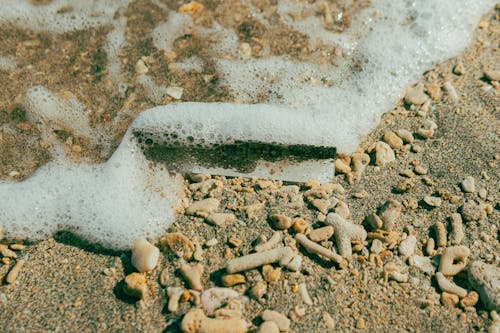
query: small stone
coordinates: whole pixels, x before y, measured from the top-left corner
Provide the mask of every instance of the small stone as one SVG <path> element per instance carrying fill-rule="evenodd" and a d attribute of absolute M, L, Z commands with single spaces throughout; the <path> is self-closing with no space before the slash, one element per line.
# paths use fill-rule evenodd
<path fill-rule="evenodd" d="M 474 193 L 475 191 L 475 181 L 473 177 L 472 176 L 468 176 L 462 181 L 461 185 L 463 192 L 468 193 Z"/>
<path fill-rule="evenodd" d="M 441 303 L 445 306 L 451 307 L 455 307 L 459 302 L 459 297 L 456 295 L 450 293 L 444 292 L 442 292 L 441 297 Z"/>
<path fill-rule="evenodd" d="M 218 226 L 224 226 L 232 223 L 236 220 L 236 216 L 232 213 L 211 213 L 206 219 L 210 224 Z"/>
<path fill-rule="evenodd" d="M 410 131 L 403 129 L 399 129 L 401 130 L 397 130 L 396 134 L 402 139 L 404 143 L 408 143 L 411 144 L 414 142 L 414 138 L 412 133 Z"/>
<path fill-rule="evenodd" d="M 346 162 L 342 159 L 336 159 L 335 162 L 335 172 L 341 174 L 347 174 L 351 172 L 351 169 L 349 165 L 345 163 Z"/>
<path fill-rule="evenodd" d="M 468 268 L 468 279 L 471 285 L 479 294 L 481 301 L 487 309 L 492 310 L 500 311 L 500 267 L 484 263 L 480 261 L 473 261 Z"/>
<path fill-rule="evenodd" d="M 409 104 L 417 105 L 421 105 L 425 103 L 428 99 L 428 97 L 424 92 L 423 86 L 421 84 L 417 84 L 417 85 L 411 88 L 406 91 L 405 101 Z"/>
<path fill-rule="evenodd" d="M 7 275 L 5 279 L 5 281 L 7 284 L 11 284 L 15 282 L 17 279 L 21 271 L 24 266 L 25 262 L 24 260 L 18 260 L 14 266 L 12 268 Z"/>
<path fill-rule="evenodd" d="M 301 218 L 298 218 L 293 220 L 293 224 L 292 226 L 293 230 L 297 233 L 302 233 L 306 234 L 308 233 L 310 229 L 310 225 L 308 222 Z"/>
<path fill-rule="evenodd" d="M 138 273 L 134 272 L 126 276 L 125 281 L 123 288 L 124 291 L 127 295 L 144 300 L 148 297 L 149 291 L 146 280 L 146 277 L 144 273 Z"/>
<path fill-rule="evenodd" d="M 405 239 L 401 242 L 398 248 L 399 253 L 404 257 L 409 257 L 413 255 L 415 251 L 417 240 L 415 236 L 411 235 Z"/>
<path fill-rule="evenodd" d="M 260 301 L 264 298 L 263 297 L 267 292 L 267 283 L 263 281 L 257 281 L 251 289 L 250 291 L 250 295 L 255 299 L 259 301 Z"/>
<path fill-rule="evenodd" d="M 257 333 L 279 333 L 280 331 L 278 326 L 275 322 L 271 321 L 265 321 L 260 325 L 258 330 Z"/>
<path fill-rule="evenodd" d="M 326 199 L 322 199 L 310 198 L 308 200 L 312 206 L 322 213 L 326 214 L 331 206 L 331 204 L 330 200 Z"/>
<path fill-rule="evenodd" d="M 422 165 L 417 165 L 416 167 L 415 165 L 414 172 L 419 175 L 423 175 L 427 174 L 427 169 L 421 166 Z"/>
<path fill-rule="evenodd" d="M 478 195 L 481 199 L 486 199 L 487 195 L 487 190 L 483 188 L 481 188 L 480 190 L 479 188 Z"/>
<path fill-rule="evenodd" d="M 136 62 L 135 66 L 135 70 L 137 74 L 144 74 L 148 73 L 149 69 L 148 68 L 142 59 L 140 59 Z"/>
<path fill-rule="evenodd" d="M 265 321 L 271 321 L 275 322 L 278 326 L 280 331 L 283 332 L 288 332 L 290 329 L 290 320 L 284 315 L 276 311 L 269 310 L 265 310 L 261 315 L 261 318 Z"/>
<path fill-rule="evenodd" d="M 397 183 L 395 187 L 394 186 L 394 191 L 398 193 L 405 193 L 409 192 L 414 188 L 415 184 L 415 180 L 413 179 L 406 179 Z"/>
<path fill-rule="evenodd" d="M 11 250 L 20 251 L 24 250 L 26 247 L 26 246 L 22 244 L 18 244 L 17 243 L 13 244 L 10 244 L 9 246 Z"/>
<path fill-rule="evenodd" d="M 166 88 L 165 93 L 171 97 L 177 100 L 181 99 L 183 94 L 183 88 L 180 87 L 170 86 Z"/>
<path fill-rule="evenodd" d="M 486 219 L 487 215 L 485 210 L 485 206 L 481 204 L 477 204 L 477 203 L 471 200 L 470 200 L 465 203 L 464 203 L 460 209 L 460 212 L 464 221 L 466 222 L 475 221 L 480 221 Z"/>
<path fill-rule="evenodd" d="M 433 100 L 438 101 L 441 99 L 442 95 L 442 93 L 440 85 L 435 83 L 431 83 L 431 84 L 426 85 L 426 90 L 428 94 Z"/>
<path fill-rule="evenodd" d="M 378 239 L 374 239 L 372 242 L 370 249 L 370 252 L 376 254 L 380 254 L 384 249 L 384 247 L 382 241 Z"/>
<path fill-rule="evenodd" d="M 381 141 L 377 141 L 379 142 L 374 143 L 370 149 L 370 152 L 375 150 L 375 164 L 379 166 L 382 166 L 395 160 L 395 156 L 394 152 L 390 146 L 386 143 Z"/>
<path fill-rule="evenodd" d="M 195 247 L 191 241 L 187 237 L 180 233 L 169 233 L 160 239 L 160 243 L 164 251 L 168 247 L 172 251 L 179 257 L 188 260 L 191 258 L 195 250 Z"/>
<path fill-rule="evenodd" d="M 460 300 L 460 305 L 464 308 L 470 307 L 474 307 L 477 303 L 479 300 L 479 295 L 478 293 L 474 291 L 470 291 L 465 297 Z"/>
<path fill-rule="evenodd" d="M 437 128 L 437 124 L 434 122 L 428 119 L 427 119 L 422 122 L 422 123 L 421 127 L 417 130 L 417 134 L 421 137 L 427 139 L 428 139 L 434 136 L 435 131 Z"/>
<path fill-rule="evenodd" d="M 135 241 L 132 246 L 132 253 L 131 262 L 134 267 L 140 272 L 145 272 L 150 271 L 154 269 L 158 263 L 160 252 L 158 248 L 150 243 L 146 239 L 142 238 Z"/>
<path fill-rule="evenodd" d="M 392 131 L 388 131 L 386 132 L 385 133 L 383 139 L 385 143 L 386 143 L 393 149 L 401 149 L 403 146 L 403 140 L 394 133 Z"/>
<path fill-rule="evenodd" d="M 402 208 L 401 204 L 397 201 L 392 199 L 387 201 L 384 205 L 379 208 L 378 215 L 383 222 L 383 228 L 388 231 L 391 231 L 399 220 Z"/>
<path fill-rule="evenodd" d="M 428 274 L 431 275 L 435 273 L 436 269 L 432 263 L 432 260 L 428 257 L 416 255 L 412 257 L 413 263 L 414 266 L 418 268 L 423 272 Z"/>
<path fill-rule="evenodd" d="M 334 231 L 333 227 L 329 226 L 325 226 L 320 228 L 314 229 L 308 235 L 311 240 L 315 242 L 320 242 L 326 240 L 327 240 L 333 235 Z"/>
<path fill-rule="evenodd" d="M 465 74 L 465 68 L 462 62 L 460 61 L 454 66 L 453 71 L 453 73 L 457 75 L 461 75 Z"/>
<path fill-rule="evenodd" d="M 430 196 L 425 196 L 424 199 L 423 199 L 426 204 L 432 207 L 440 207 L 442 203 L 442 199 L 438 197 Z"/>
<path fill-rule="evenodd" d="M 272 216 L 271 214 L 271 219 L 275 228 L 279 230 L 285 230 L 289 229 L 292 225 L 292 219 L 289 217 L 285 215 L 281 214 L 273 214 Z"/>
<path fill-rule="evenodd" d="M 204 269 L 202 265 L 203 264 L 198 263 L 191 265 L 187 263 L 184 263 L 180 265 L 180 270 L 185 279 L 187 280 L 189 285 L 191 289 L 198 291 L 204 290 L 203 289 L 203 284 L 201 280 Z"/>
<path fill-rule="evenodd" d="M 358 191 L 354 193 L 353 192 L 353 197 L 359 199 L 367 198 L 369 195 L 369 193 L 365 190 L 360 190 Z"/>
<path fill-rule="evenodd" d="M 219 208 L 220 202 L 218 199 L 213 198 L 210 198 L 202 200 L 192 203 L 186 210 L 186 214 L 189 215 L 195 215 L 203 217 L 207 217 L 213 212 Z"/>
<path fill-rule="evenodd" d="M 365 322 L 363 318 L 361 317 L 359 317 L 356 323 L 356 329 L 358 329 L 362 330 L 366 328 Z"/>
<path fill-rule="evenodd" d="M 346 219 L 350 217 L 350 211 L 347 204 L 345 202 L 341 201 L 339 201 L 335 207 L 335 213 L 339 214 L 341 216 Z"/>
<path fill-rule="evenodd" d="M 266 282 L 275 282 L 279 280 L 281 276 L 281 268 L 279 267 L 275 268 L 271 265 L 264 265 L 262 268 L 262 274 Z"/>
<path fill-rule="evenodd" d="M 352 168 L 354 176 L 359 178 L 364 172 L 367 166 L 370 162 L 370 159 L 369 155 L 362 153 L 355 153 L 351 155 L 351 158 Z"/>
<path fill-rule="evenodd" d="M 403 171 L 399 172 L 400 175 L 408 178 L 414 178 L 415 176 L 414 172 L 410 169 L 405 169 L 407 170 L 401 170 Z"/>
<path fill-rule="evenodd" d="M 226 287 L 231 287 L 235 285 L 245 283 L 246 281 L 246 279 L 244 275 L 240 274 L 227 274 L 229 275 L 224 275 L 221 279 L 222 284 Z"/>
<path fill-rule="evenodd" d="M 457 274 L 465 268 L 467 264 L 467 259 L 471 251 L 465 246 L 453 246 L 444 249 L 441 256 L 439 267 L 439 272 L 446 276 L 453 276 Z"/>

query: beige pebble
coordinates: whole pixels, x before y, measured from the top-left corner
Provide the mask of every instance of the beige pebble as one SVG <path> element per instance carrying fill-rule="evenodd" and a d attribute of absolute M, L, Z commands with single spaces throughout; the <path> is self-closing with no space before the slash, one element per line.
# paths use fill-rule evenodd
<path fill-rule="evenodd" d="M 358 225 L 348 222 L 343 218 L 339 215 L 335 213 L 329 213 L 325 222 L 325 223 L 332 226 L 334 229 L 334 235 L 337 247 L 341 256 L 346 258 L 352 256 L 352 252 L 351 241 L 357 241 L 364 242 L 367 236 L 367 234 L 364 228 Z"/>
<path fill-rule="evenodd" d="M 458 102 L 460 98 L 455 88 L 451 82 L 450 81 L 446 81 L 445 83 L 444 81 L 443 87 L 446 91 L 450 97 L 452 101 L 457 102 Z"/>
<path fill-rule="evenodd" d="M 439 287 L 442 291 L 456 295 L 461 298 L 466 296 L 467 294 L 467 290 L 457 285 L 451 281 L 446 278 L 441 272 L 437 272 L 435 276 Z"/>
<path fill-rule="evenodd" d="M 200 296 L 200 303 L 202 307 L 207 313 L 211 314 L 217 309 L 221 307 L 224 303 L 228 303 L 228 300 L 236 299 L 239 295 L 238 292 L 230 288 L 225 288 L 218 287 L 214 288 L 211 288 L 203 291 Z"/>
<path fill-rule="evenodd" d="M 11 250 L 20 251 L 25 250 L 26 246 L 22 244 L 13 243 L 15 244 L 10 244 L 9 246 Z M 1 240 L 1 236 L 0 238 Z"/>
<path fill-rule="evenodd" d="M 181 330 L 185 333 L 244 333 L 248 331 L 248 325 L 245 320 L 238 318 L 210 318 L 205 315 L 201 309 L 195 309 L 190 310 L 183 318 L 181 322 Z"/>
<path fill-rule="evenodd" d="M 380 254 L 384 249 L 384 247 L 382 241 L 378 239 L 374 239 L 372 242 L 370 249 L 370 252 L 376 254 Z"/>
<path fill-rule="evenodd" d="M 282 239 L 282 232 L 276 230 L 268 241 L 262 244 L 255 246 L 255 251 L 258 252 L 263 252 L 269 250 L 270 250 L 276 247 L 281 243 Z"/>
<path fill-rule="evenodd" d="M 226 266 L 226 271 L 231 274 L 251 269 L 262 266 L 266 264 L 270 264 L 278 262 L 280 265 L 285 266 L 289 264 L 294 257 L 294 253 L 290 247 L 286 246 L 287 247 L 281 247 L 270 250 L 257 253 L 253 253 L 245 256 L 236 258 L 229 260 Z"/>
<path fill-rule="evenodd" d="M 408 237 L 401 242 L 398 248 L 399 253 L 405 258 L 411 257 L 414 253 L 416 248 L 417 242 L 416 236 L 410 235 Z"/>
<path fill-rule="evenodd" d="M 329 226 L 325 226 L 320 228 L 314 229 L 310 232 L 308 236 L 312 241 L 316 242 L 320 242 L 326 240 L 327 240 L 334 234 L 334 230 L 333 227 Z"/>
<path fill-rule="evenodd" d="M 386 143 L 381 141 L 379 141 L 375 143 L 370 147 L 369 152 L 375 151 L 375 164 L 379 166 L 382 166 L 395 160 L 395 156 L 394 152 L 390 146 Z"/>
<path fill-rule="evenodd" d="M 231 287 L 238 284 L 242 284 L 246 282 L 246 279 L 244 275 L 240 274 L 227 274 L 229 275 L 224 275 L 221 279 L 223 286 L 227 287 Z"/>
<path fill-rule="evenodd" d="M 313 198 L 309 198 L 308 200 L 314 208 L 315 208 L 319 211 L 325 214 L 327 213 L 329 209 L 332 205 L 329 199 L 323 199 Z"/>
<path fill-rule="evenodd" d="M 451 216 L 450 220 L 451 224 L 450 243 L 453 245 L 459 245 L 464 237 L 465 236 L 463 228 L 463 224 L 461 215 L 458 213 L 453 213 Z"/>
<path fill-rule="evenodd" d="M 300 283 L 298 286 L 298 292 L 302 299 L 305 304 L 311 306 L 313 305 L 313 302 L 308 292 L 307 287 L 305 283 Z"/>
<path fill-rule="evenodd" d="M 346 219 L 348 219 L 350 216 L 350 211 L 348 206 L 345 202 L 341 201 L 339 201 L 335 207 L 334 212 Z"/>
<path fill-rule="evenodd" d="M 433 238 L 429 238 L 427 241 L 426 246 L 426 252 L 428 256 L 432 256 L 436 253 L 435 246 L 435 242 Z"/>
<path fill-rule="evenodd" d="M 472 176 L 468 176 L 462 181 L 461 186 L 463 192 L 468 193 L 474 193 L 475 191 L 475 181 L 473 177 Z"/>
<path fill-rule="evenodd" d="M 424 199 L 423 199 L 426 204 L 432 207 L 440 207 L 442 203 L 442 199 L 438 197 L 432 196 L 425 196 Z"/>
<path fill-rule="evenodd" d="M 295 234 L 295 240 L 309 253 L 315 254 L 321 257 L 326 259 L 331 260 L 336 263 L 342 267 L 346 265 L 342 257 L 334 252 L 312 241 L 302 234 Z M 350 242 L 349 245 L 350 247 Z"/>
<path fill-rule="evenodd" d="M 163 249 L 169 248 L 172 251 L 179 257 L 188 260 L 191 258 L 195 250 L 195 246 L 187 237 L 180 233 L 169 233 L 160 239 L 160 243 Z"/>
<path fill-rule="evenodd" d="M 285 230 L 289 229 L 292 225 L 292 219 L 289 217 L 285 215 L 281 214 L 274 214 L 270 216 L 274 227 L 275 228 L 279 230 Z"/>
<path fill-rule="evenodd" d="M 170 86 L 165 89 L 165 93 L 174 99 L 178 100 L 182 98 L 183 93 L 184 89 L 182 87 L 174 86 Z"/>
<path fill-rule="evenodd" d="M 426 90 L 428 94 L 433 100 L 438 101 L 441 99 L 442 95 L 442 93 L 440 85 L 435 83 L 431 83 L 431 84 L 426 85 Z"/>
<path fill-rule="evenodd" d="M 460 300 L 460 304 L 463 308 L 472 307 L 473 307 L 478 303 L 479 299 L 479 294 L 475 291 L 470 291 L 467 295 Z"/>
<path fill-rule="evenodd" d="M 14 258 L 14 259 L 18 257 L 17 254 L 6 246 L 4 246 L 4 247 L 0 249 L 0 253 L 3 257 L 10 258 Z"/>
<path fill-rule="evenodd" d="M 236 216 L 232 213 L 212 213 L 207 216 L 206 220 L 211 224 L 217 226 L 225 226 L 232 223 L 236 220 Z"/>
<path fill-rule="evenodd" d="M 423 104 L 427 101 L 429 97 L 424 93 L 424 88 L 422 84 L 418 84 L 413 87 L 410 88 L 406 91 L 405 100 L 408 104 L 418 105 L 422 105 Z"/>
<path fill-rule="evenodd" d="M 335 162 L 335 172 L 339 174 L 347 174 L 351 172 L 351 167 L 342 159 L 336 159 Z"/>
<path fill-rule="evenodd" d="M 403 146 L 403 140 L 393 132 L 391 131 L 386 131 L 384 134 L 383 138 L 384 142 L 388 144 L 392 149 L 401 149 Z"/>
<path fill-rule="evenodd" d="M 404 143 L 412 144 L 414 142 L 414 138 L 412 133 L 409 131 L 404 129 L 400 129 L 396 131 L 396 134 L 402 139 Z"/>
<path fill-rule="evenodd" d="M 278 326 L 280 331 L 283 332 L 288 332 L 290 329 L 290 320 L 284 315 L 276 311 L 268 310 L 266 310 L 262 312 L 261 317 L 264 321 L 271 321 L 275 322 Z"/>
<path fill-rule="evenodd" d="M 132 253 L 131 262 L 134 267 L 140 272 L 145 272 L 153 270 L 157 266 L 159 258 L 160 252 L 158 248 L 150 243 L 144 238 L 140 238 L 135 241 L 132 246 Z"/>
<path fill-rule="evenodd" d="M 198 263 L 194 264 L 182 263 L 180 267 L 180 270 L 182 274 L 187 281 L 191 289 L 199 291 L 203 290 L 203 285 L 201 280 L 204 269 L 202 264 Z"/>
<path fill-rule="evenodd" d="M 211 179 L 211 176 L 208 174 L 190 174 L 189 176 L 191 181 L 198 183 Z"/>
<path fill-rule="evenodd" d="M 279 280 L 281 276 L 281 269 L 280 267 L 274 268 L 271 264 L 267 264 L 262 267 L 262 274 L 266 282 L 275 282 Z"/>
<path fill-rule="evenodd" d="M 467 264 L 467 259 L 470 253 L 470 251 L 467 247 L 463 246 L 453 246 L 444 249 L 442 253 L 439 267 L 438 271 L 442 273 L 446 276 L 454 276 L 465 268 Z"/>
<path fill-rule="evenodd" d="M 6 277 L 5 280 L 6 283 L 10 284 L 14 283 L 17 279 L 25 263 L 25 261 L 23 260 L 18 260 L 16 263 L 9 272 Z"/>
<path fill-rule="evenodd" d="M 447 233 L 445 225 L 441 222 L 437 222 L 435 223 L 436 243 L 438 247 L 445 247 L 447 244 Z"/>
<path fill-rule="evenodd" d="M 386 202 L 379 208 L 378 215 L 383 223 L 383 229 L 389 231 L 393 230 L 400 217 L 402 208 L 401 204 L 397 201 L 392 199 Z"/>
<path fill-rule="evenodd" d="M 416 255 L 412 257 L 413 265 L 418 268 L 423 272 L 428 274 L 431 275 L 435 273 L 436 269 L 432 263 L 432 260 L 428 257 Z"/>
<path fill-rule="evenodd" d="M 186 214 L 189 215 L 195 215 L 203 217 L 207 217 L 212 213 L 219 208 L 220 202 L 220 200 L 213 198 L 209 198 L 194 202 L 187 208 L 186 209 Z"/>
<path fill-rule="evenodd" d="M 360 153 L 355 153 L 351 155 L 351 159 L 353 174 L 356 178 L 359 178 L 364 172 L 366 168 L 370 162 L 370 157 L 368 154 Z"/>
<path fill-rule="evenodd" d="M 167 307 L 168 311 L 172 313 L 177 312 L 177 311 L 179 307 L 179 303 L 181 298 L 184 294 L 184 289 L 180 287 L 168 287 L 167 290 L 168 302 Z"/>
<path fill-rule="evenodd" d="M 419 128 L 416 133 L 421 137 L 427 139 L 428 139 L 434 136 L 435 130 L 438 128 L 436 123 L 428 119 L 425 119 Z"/>
<path fill-rule="evenodd" d="M 457 295 L 445 292 L 444 291 L 441 295 L 441 303 L 445 306 L 451 307 L 455 307 L 459 302 L 459 298 Z"/>
<path fill-rule="evenodd" d="M 426 175 L 428 171 L 427 170 L 427 169 L 420 165 L 416 165 L 418 166 L 415 166 L 414 171 L 416 174 L 421 175 Z"/>
<path fill-rule="evenodd" d="M 264 281 L 257 281 L 252 287 L 250 290 L 250 295 L 255 299 L 259 301 L 263 300 L 263 296 L 267 293 L 267 283 Z"/>
<path fill-rule="evenodd" d="M 149 290 L 147 284 L 146 277 L 144 273 L 139 273 L 135 272 L 126 276 L 125 279 L 123 289 L 126 295 L 133 297 L 143 300 L 147 298 L 149 294 Z"/>
<path fill-rule="evenodd" d="M 297 218 L 293 220 L 293 224 L 292 226 L 293 230 L 297 233 L 301 233 L 308 234 L 310 230 L 310 225 L 308 222 L 301 218 Z"/>
<path fill-rule="evenodd" d="M 271 321 L 265 321 L 260 325 L 258 330 L 257 333 L 279 333 L 280 331 L 278 326 L 275 322 Z"/>
<path fill-rule="evenodd" d="M 148 68 L 142 59 L 140 59 L 136 62 L 135 66 L 135 70 L 137 74 L 145 74 L 149 72 L 149 70 Z"/>
<path fill-rule="evenodd" d="M 412 172 L 414 171 L 410 169 L 406 169 L 401 171 L 398 173 L 402 176 L 409 178 L 414 178 L 415 176 L 414 172 Z"/>

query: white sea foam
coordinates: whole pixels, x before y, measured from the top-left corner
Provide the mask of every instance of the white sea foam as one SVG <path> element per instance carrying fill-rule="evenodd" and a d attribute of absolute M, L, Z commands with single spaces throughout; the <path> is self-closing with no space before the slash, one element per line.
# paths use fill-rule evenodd
<path fill-rule="evenodd" d="M 0 182 L 0 222 L 11 237 L 43 238 L 61 229 L 71 230 L 89 239 L 114 248 L 127 248 L 135 237 L 146 236 L 157 237 L 173 222 L 175 206 L 181 183 L 165 171 L 145 160 L 133 136 L 134 130 L 156 133 L 161 141 L 161 133 L 175 128 L 181 138 L 200 143 L 230 143 L 236 140 L 253 140 L 273 143 L 335 146 L 342 152 L 351 152 L 357 147 L 359 138 L 370 131 L 378 120 L 421 74 L 439 62 L 456 55 L 467 46 L 480 17 L 495 4 L 496 0 L 428 0 L 412 1 L 372 0 L 372 5 L 357 15 L 351 28 L 340 36 L 323 28 L 319 17 L 291 20 L 289 12 L 298 11 L 309 4 L 281 0 L 278 9 L 285 24 L 310 36 L 313 40 L 340 48 L 347 56 L 337 67 L 296 61 L 286 57 L 267 57 L 242 61 L 238 55 L 236 34 L 219 26 L 199 28 L 199 33 L 209 39 L 213 53 L 220 56 L 216 62 L 222 83 L 228 87 L 237 101 L 253 104 L 261 100 L 262 92 L 270 96 L 264 105 L 181 103 L 146 111 L 133 122 L 119 148 L 106 163 L 100 165 L 76 164 L 65 160 L 59 150 L 58 157 L 22 183 Z M 108 41 L 111 63 L 110 74 L 116 82 L 120 80 L 120 66 L 116 58 L 124 43 L 123 24 L 114 18 L 117 11 L 126 5 L 127 0 L 83 1 L 54 0 L 48 6 L 30 6 L 26 0 L 4 0 L 0 12 L 0 23 L 14 24 L 22 28 L 57 33 L 107 25 L 113 25 Z M 39 87 L 29 91 L 26 102 L 30 116 L 40 120 L 46 134 L 57 127 L 69 127 L 77 135 L 107 139 L 89 126 L 85 114 L 85 107 L 72 98 L 53 98 L 54 94 Z M 174 40 L 195 28 L 189 15 L 170 13 L 152 35 L 155 46 L 171 52 Z M 150 93 L 150 98 L 160 101 L 164 91 L 146 76 L 139 80 Z M 358 72 L 352 70 L 354 63 L 360 64 Z M 72 11 L 60 10 L 71 4 Z"/>

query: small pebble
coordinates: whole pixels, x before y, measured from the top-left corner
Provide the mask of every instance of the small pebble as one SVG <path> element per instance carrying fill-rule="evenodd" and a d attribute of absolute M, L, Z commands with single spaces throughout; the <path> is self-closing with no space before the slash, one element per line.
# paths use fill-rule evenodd
<path fill-rule="evenodd" d="M 370 152 L 375 150 L 375 164 L 379 166 L 382 166 L 395 160 L 395 156 L 394 152 L 390 146 L 386 143 L 381 141 L 379 141 L 373 144 L 370 150 Z"/>
<path fill-rule="evenodd" d="M 280 331 L 278 326 L 275 322 L 271 321 L 265 321 L 260 325 L 258 330 L 257 333 L 279 333 Z"/>
<path fill-rule="evenodd" d="M 17 279 L 25 263 L 25 261 L 23 260 L 18 260 L 16 263 L 9 272 L 6 277 L 5 280 L 6 283 L 10 284 L 14 283 Z"/>
<path fill-rule="evenodd" d="M 462 190 L 466 193 L 474 193 L 475 191 L 475 181 L 473 177 L 472 176 L 468 176 L 463 180 L 461 184 Z"/>
<path fill-rule="evenodd" d="M 457 295 L 445 292 L 442 292 L 441 297 L 441 303 L 445 306 L 451 307 L 455 307 L 459 302 L 459 298 Z"/>
<path fill-rule="evenodd" d="M 333 227 L 329 226 L 325 226 L 320 228 L 314 229 L 308 235 L 311 240 L 315 242 L 320 242 L 328 239 L 333 235 L 334 231 Z"/>
<path fill-rule="evenodd" d="M 123 288 L 124 292 L 128 295 L 143 300 L 147 298 L 149 291 L 146 281 L 146 277 L 144 273 L 139 273 L 135 272 L 126 276 L 125 281 Z"/>
<path fill-rule="evenodd" d="M 427 174 L 427 169 L 421 166 L 422 165 L 417 165 L 416 167 L 415 165 L 414 172 L 419 175 L 423 175 Z"/>
<path fill-rule="evenodd" d="M 402 139 L 404 143 L 408 143 L 411 144 L 414 142 L 414 138 L 412 133 L 410 131 L 403 129 L 399 129 L 401 130 L 397 130 L 396 134 Z"/>
<path fill-rule="evenodd" d="M 429 98 L 424 92 L 424 88 L 422 84 L 417 84 L 416 86 L 409 88 L 406 92 L 405 101 L 409 104 L 417 105 L 421 105 L 425 103 L 428 99 Z"/>
<path fill-rule="evenodd" d="M 146 239 L 142 238 L 135 241 L 132 246 L 132 253 L 131 262 L 134 267 L 140 272 L 145 272 L 150 271 L 154 269 L 158 263 L 160 252 L 158 248 L 150 243 Z"/>
<path fill-rule="evenodd" d="M 281 214 L 273 214 L 272 216 L 271 214 L 271 219 L 275 228 L 279 230 L 285 230 L 289 229 L 292 225 L 292 219 L 289 217 L 285 215 Z"/>
<path fill-rule="evenodd" d="M 440 207 L 442 203 L 442 199 L 438 197 L 430 196 L 425 196 L 424 199 L 423 199 L 426 204 L 432 207 Z"/>
<path fill-rule="evenodd" d="M 403 146 L 403 140 L 399 137 L 393 132 L 392 131 L 389 131 L 385 132 L 383 139 L 385 143 L 386 143 L 393 149 L 401 149 Z"/>

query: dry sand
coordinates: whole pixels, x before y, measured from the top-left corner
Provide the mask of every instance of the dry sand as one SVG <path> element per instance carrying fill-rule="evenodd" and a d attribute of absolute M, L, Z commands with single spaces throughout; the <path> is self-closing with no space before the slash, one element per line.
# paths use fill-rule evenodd
<path fill-rule="evenodd" d="M 433 101 L 427 115 L 401 101 L 384 116 L 380 124 L 363 142 L 364 149 L 379 140 L 387 130 L 406 129 L 414 133 L 425 118 L 433 119 L 439 128 L 431 139 L 416 139 L 416 143 L 423 148 L 421 152 L 398 151 L 396 161 L 382 167 L 370 165 L 361 179 L 349 183 L 344 175 L 336 175 L 336 181 L 346 189 L 343 199 L 349 206 L 353 222 L 358 223 L 389 199 L 419 204 L 413 208 L 403 206 L 402 218 L 394 230 L 400 233 L 412 227 L 418 240 L 417 253 L 422 254 L 422 241 L 429 237 L 430 227 L 439 221 L 444 222 L 469 198 L 491 205 L 493 209 L 484 221 L 465 224 L 465 239 L 461 242 L 471 250 L 470 260 L 480 260 L 498 266 L 500 262 L 500 149 L 500 102 L 498 82 L 492 82 L 485 77 L 484 69 L 499 64 L 500 24 L 499 9 L 490 11 L 477 30 L 474 41 L 463 54 L 440 65 L 423 75 L 423 84 L 452 82 L 460 98 L 454 102 L 445 91 L 441 100 Z M 177 271 L 179 263 L 177 257 L 169 252 L 161 256 L 161 265 L 147 277 L 153 299 L 145 306 L 140 306 L 122 291 L 124 277 L 133 270 L 130 263 L 130 253 L 116 253 L 96 248 L 62 232 L 55 237 L 29 246 L 18 254 L 26 263 L 16 282 L 0 285 L 0 332 L 86 331 L 177 332 L 183 315 L 193 306 L 189 303 L 182 303 L 177 313 L 169 313 L 166 308 L 166 290 L 158 284 L 160 272 L 166 267 L 169 286 L 185 286 L 185 281 Z M 246 305 L 242 316 L 252 322 L 254 330 L 260 325 L 259 313 L 268 308 L 287 314 L 303 301 L 293 289 L 295 283 L 305 282 L 314 302 L 314 306 L 305 306 L 305 315 L 292 322 L 292 332 L 326 332 L 325 311 L 333 318 L 334 331 L 355 331 L 376 332 L 397 331 L 450 332 L 483 331 L 492 324 L 490 315 L 481 302 L 467 312 L 459 306 L 449 307 L 439 304 L 440 292 L 435 280 L 414 267 L 403 265 L 412 279 L 409 284 L 383 280 L 383 269 L 372 264 L 360 253 L 356 253 L 344 271 L 313 256 L 306 255 L 299 275 L 283 269 L 280 280 L 269 284 L 263 303 L 251 299 Z M 251 180 L 220 178 L 225 186 L 212 194 L 221 199 L 224 209 L 235 213 L 243 223 L 224 227 L 210 226 L 203 218 L 180 215 L 171 228 L 203 243 L 216 238 L 219 244 L 204 250 L 204 287 L 220 286 L 220 276 L 228 258 L 250 253 L 252 243 L 262 235 L 271 236 L 273 229 L 268 220 L 268 214 L 278 210 L 290 215 L 300 216 L 318 226 L 318 211 L 308 204 L 295 209 L 285 208 L 282 191 L 262 190 Z M 23 178 L 49 158 L 42 148 L 30 145 L 24 150 L 29 131 L 35 131 L 11 103 L 24 84 L 22 75 L 12 78 L 1 72 L 0 121 L 19 130 L 11 136 L 4 136 L 0 146 L 2 161 L 0 172 L 4 178 L 12 170 L 18 170 Z M 412 169 L 416 162 L 425 167 L 432 184 L 426 184 L 423 176 L 415 176 L 415 185 L 409 192 L 400 194 L 395 191 L 396 184 L 407 179 L 399 174 L 402 170 Z M 196 90 L 199 100 L 208 101 L 224 100 L 224 92 L 204 87 Z M 237 207 L 262 200 L 266 206 L 251 219 Z M 476 193 L 464 194 L 458 185 L 468 175 L 476 180 Z M 441 207 L 431 208 L 421 200 L 431 194 L 443 198 Z M 138 92 L 133 107 L 142 110 L 152 105 Z M 252 286 L 259 273 L 255 270 L 247 273 L 247 284 L 235 289 L 242 290 Z M 117 110 L 123 101 L 102 101 L 108 110 Z M 12 265 L 0 263 L 0 277 L 2 281 Z M 23 38 L 18 31 L 11 31 L 10 38 L 0 40 L 16 43 L 16 38 Z M 227 243 L 230 236 L 242 240 L 242 245 L 236 248 Z M 453 72 L 457 64 L 463 64 L 463 72 L 460 76 Z M 477 189 L 486 189 L 487 198 L 478 198 Z M 369 194 L 363 198 L 355 198 L 354 194 L 362 190 Z M 200 193 L 189 193 L 190 200 L 200 200 Z M 459 277 L 454 281 L 470 289 L 466 281 Z M 103 274 L 107 268 L 115 268 L 115 274 Z M 96 99 L 93 103 L 100 103 L 97 82 Z M 130 49 L 131 58 L 141 49 Z M 89 81 L 100 82 L 95 74 Z M 390 252 L 384 262 L 392 260 Z"/>

